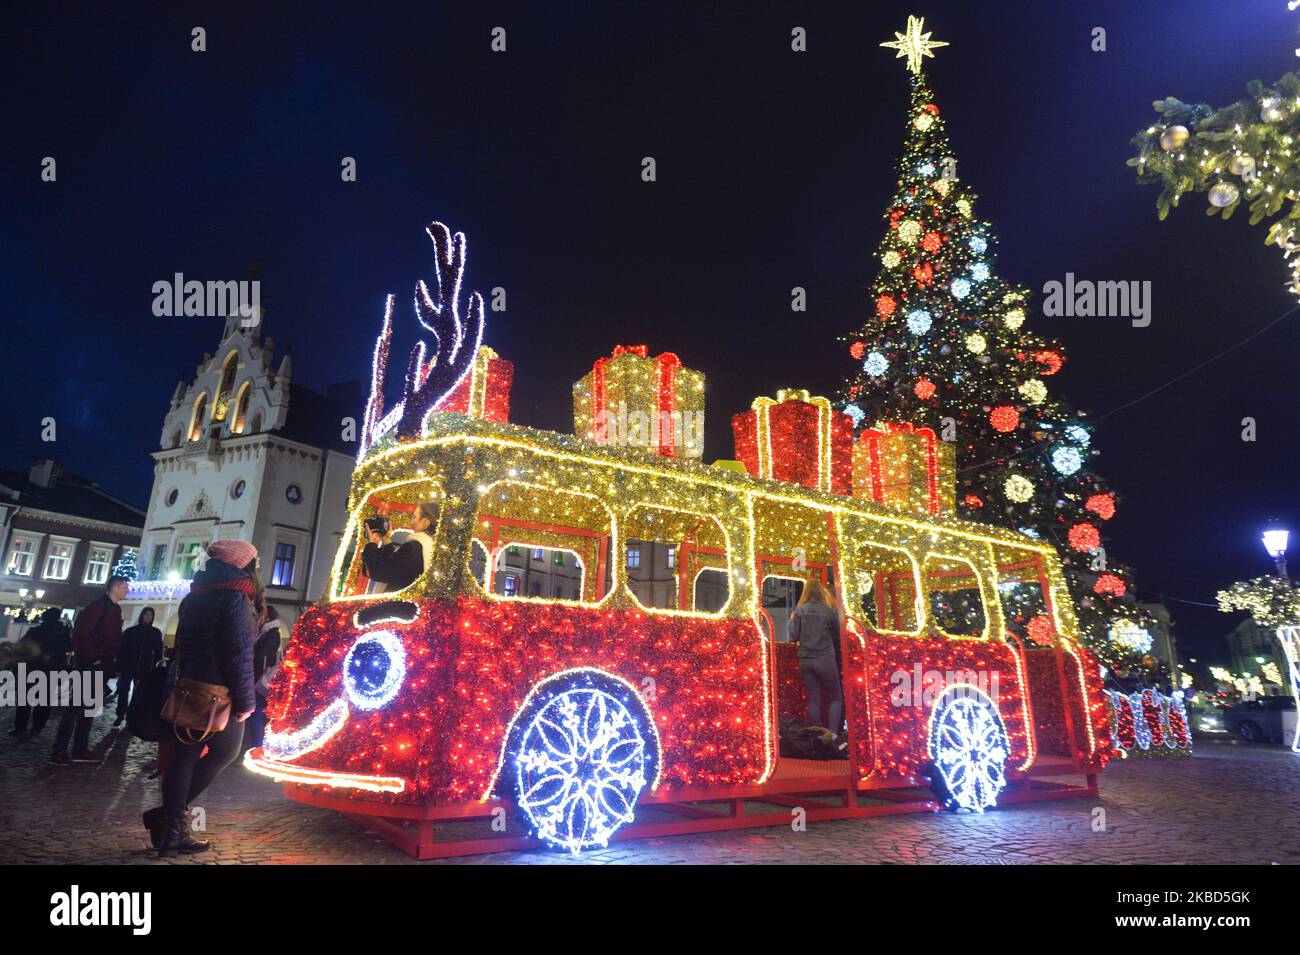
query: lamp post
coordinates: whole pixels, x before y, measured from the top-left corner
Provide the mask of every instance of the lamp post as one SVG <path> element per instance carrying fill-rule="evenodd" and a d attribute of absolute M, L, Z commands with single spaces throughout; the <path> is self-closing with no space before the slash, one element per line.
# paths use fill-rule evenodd
<path fill-rule="evenodd" d="M 1280 577 L 1284 580 L 1288 579 L 1285 556 L 1288 544 L 1289 530 L 1277 528 L 1270 528 L 1263 533 L 1262 541 L 1267 552 L 1274 560 Z"/>

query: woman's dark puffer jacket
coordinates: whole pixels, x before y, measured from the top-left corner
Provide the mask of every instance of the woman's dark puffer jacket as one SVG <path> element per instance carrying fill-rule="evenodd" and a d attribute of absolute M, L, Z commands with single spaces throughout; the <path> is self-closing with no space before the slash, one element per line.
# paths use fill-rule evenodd
<path fill-rule="evenodd" d="M 177 677 L 226 686 L 230 692 L 233 713 L 254 711 L 256 704 L 254 686 L 253 650 L 257 634 L 256 618 L 250 595 L 231 586 L 242 580 L 253 583 L 249 573 L 214 559 L 209 559 L 203 570 L 196 574 L 191 592 L 181 604 L 176 639 Z"/>

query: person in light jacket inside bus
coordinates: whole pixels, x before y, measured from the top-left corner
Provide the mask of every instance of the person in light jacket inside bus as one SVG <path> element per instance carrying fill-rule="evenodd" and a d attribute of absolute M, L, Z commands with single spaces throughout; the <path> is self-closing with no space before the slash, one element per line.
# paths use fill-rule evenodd
<path fill-rule="evenodd" d="M 799 644 L 798 654 L 800 673 L 808 693 L 808 724 L 820 726 L 823 699 L 827 705 L 827 727 L 838 735 L 842 731 L 844 722 L 844 703 L 836 651 L 840 640 L 840 619 L 833 596 L 818 578 L 811 578 L 806 583 L 795 611 L 791 616 L 788 629 L 791 640 Z"/>

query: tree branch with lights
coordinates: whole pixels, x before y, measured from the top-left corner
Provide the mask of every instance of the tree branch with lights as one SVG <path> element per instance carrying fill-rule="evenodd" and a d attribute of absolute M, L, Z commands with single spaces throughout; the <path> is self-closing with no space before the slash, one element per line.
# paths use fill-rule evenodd
<path fill-rule="evenodd" d="M 1291 291 L 1300 297 L 1300 244 L 1296 233 L 1300 220 L 1300 166 L 1296 164 L 1295 147 L 1300 134 L 1300 74 L 1288 73 L 1271 86 L 1256 80 L 1247 85 L 1247 97 L 1218 110 L 1206 104 L 1189 104 L 1171 96 L 1152 103 L 1161 119 L 1133 137 L 1132 144 L 1137 153 L 1127 163 L 1136 168 L 1138 183 L 1156 183 L 1163 187 L 1155 203 L 1162 221 L 1187 193 L 1205 193 L 1208 203 L 1207 214 L 1230 218 L 1243 204 L 1248 206 L 1252 225 L 1269 222 L 1265 242 L 1279 246 L 1292 270 Z"/>

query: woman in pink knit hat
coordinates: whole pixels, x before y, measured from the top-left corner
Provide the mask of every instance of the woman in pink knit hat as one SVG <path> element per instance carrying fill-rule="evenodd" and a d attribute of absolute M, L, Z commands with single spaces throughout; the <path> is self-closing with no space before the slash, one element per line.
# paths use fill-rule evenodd
<path fill-rule="evenodd" d="M 230 714 L 225 728 L 199 742 L 189 742 L 181 731 L 162 782 L 163 805 L 144 814 L 144 823 L 161 856 L 206 851 L 210 843 L 194 840 L 189 827 L 190 805 L 240 753 L 246 721 L 255 709 L 253 650 L 257 634 L 254 600 L 260 588 L 256 573 L 259 555 L 251 543 L 234 539 L 215 541 L 207 547 L 207 563 L 195 576 L 190 592 L 180 605 L 173 660 L 175 681 L 188 680 L 224 687 L 229 692 Z"/>

